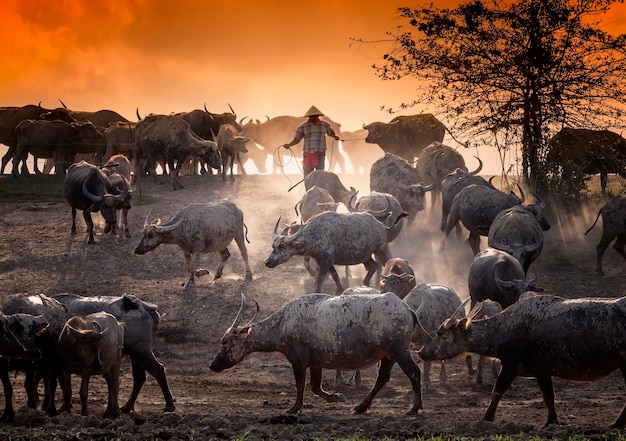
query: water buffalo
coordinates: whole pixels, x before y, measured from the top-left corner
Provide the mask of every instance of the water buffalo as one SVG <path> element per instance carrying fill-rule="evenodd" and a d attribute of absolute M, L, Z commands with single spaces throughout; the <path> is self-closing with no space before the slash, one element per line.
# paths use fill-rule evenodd
<path fill-rule="evenodd" d="M 603 255 L 610 243 L 617 237 L 613 247 L 622 257 L 626 258 L 625 245 L 626 247 L 626 196 L 617 196 L 603 206 L 599 211 L 594 223 L 585 233 L 586 236 L 595 226 L 600 215 L 602 215 L 603 223 L 603 228 L 602 237 L 596 248 L 597 252 L 596 271 L 596 275 L 604 275 L 602 267 L 602 261 Z"/>
<path fill-rule="evenodd" d="M 6 316 L 11 328 L 31 355 L 21 356 L 17 358 L 7 357 L 0 359 L 0 375 L 3 385 L 5 397 L 5 409 L 1 416 L 0 421 L 13 421 L 15 414 L 12 401 L 13 389 L 9 375 L 9 371 L 23 371 L 25 375 L 25 388 L 27 396 L 27 405 L 31 408 L 36 408 L 38 402 L 37 387 L 37 373 L 44 379 L 44 400 L 42 408 L 49 415 L 56 415 L 56 410 L 50 400 L 50 392 L 54 387 L 58 373 L 58 353 L 56 344 L 67 318 L 67 309 L 56 300 L 43 294 L 33 295 L 21 293 L 6 297 L 0 305 L 0 309 L 10 315 Z"/>
<path fill-rule="evenodd" d="M 417 156 L 419 157 L 423 149 L 435 141 L 442 142 L 447 128 L 431 114 L 417 114 L 419 115 L 399 116 L 395 117 L 389 123 L 375 122 L 363 126 L 368 132 L 365 142 L 378 144 L 382 150 L 400 157 L 408 161 L 413 162 Z"/>
<path fill-rule="evenodd" d="M 63 189 L 64 196 L 70 205 L 72 212 L 72 225 L 71 234 L 76 235 L 76 226 L 75 222 L 76 210 L 82 210 L 84 219 L 87 225 L 89 239 L 87 243 L 94 244 L 93 225 L 91 213 L 100 211 L 107 224 L 112 225 L 116 224 L 116 208 L 121 204 L 131 195 L 127 183 L 121 182 L 114 187 L 109 179 L 99 168 L 84 161 L 70 165 L 64 180 Z"/>
<path fill-rule="evenodd" d="M 390 153 L 386 153 L 383 157 L 379 158 L 372 166 L 370 170 L 370 190 L 382 193 L 392 194 L 400 202 L 402 209 L 410 215 L 410 219 L 414 219 L 416 214 L 425 209 L 424 198 L 426 192 L 431 191 L 436 187 L 433 181 L 429 186 L 424 184 L 418 171 L 403 159 Z"/>
<path fill-rule="evenodd" d="M 277 234 L 277 227 L 280 220 L 276 223 L 273 234 L 272 252 L 265 262 L 266 266 L 273 268 L 295 255 L 311 256 L 315 259 L 319 267 L 316 279 L 316 292 L 321 292 L 322 283 L 329 271 L 337 286 L 336 294 L 340 294 L 344 290 L 333 265 L 350 265 L 363 264 L 368 271 L 362 283 L 367 286 L 378 268 L 391 257 L 389 253 L 387 241 L 387 228 L 370 213 L 347 213 L 325 212 L 313 217 L 294 234 L 286 236 Z M 376 255 L 377 263 L 371 256 Z"/>
<path fill-rule="evenodd" d="M 415 165 L 416 169 L 421 176 L 432 176 L 435 186 L 431 192 L 431 205 L 434 206 L 441 191 L 442 183 L 443 179 L 450 173 L 457 169 L 459 169 L 469 173 L 465 164 L 464 158 L 457 150 L 452 148 L 437 141 L 435 141 L 422 150 Z M 473 172 L 470 174 L 475 174 L 478 172 Z"/>
<path fill-rule="evenodd" d="M 287 412 L 294 415 L 302 409 L 307 367 L 310 371 L 312 391 L 329 402 L 345 401 L 341 394 L 330 394 L 322 389 L 322 369 L 356 370 L 370 366 L 379 361 L 380 365 L 376 382 L 364 400 L 354 408 L 356 413 L 363 413 L 367 411 L 374 397 L 389 379 L 393 365 L 397 362 L 410 381 L 414 394 L 413 405 L 408 414 L 416 414 L 422 407 L 420 384 L 420 371 L 409 352 L 411 332 L 415 325 L 415 315 L 405 303 L 392 293 L 378 294 L 359 294 L 335 296 L 321 294 L 309 294 L 289 302 L 264 320 L 255 323 L 256 314 L 245 326 L 240 323 L 246 307 L 246 300 L 243 294 L 241 307 L 233 323 L 226 331 L 221 341 L 221 349 L 210 364 L 210 369 L 219 372 L 234 366 L 250 354 L 258 351 L 283 353 L 292 366 L 296 383 L 297 394 L 295 403 Z"/>
<path fill-rule="evenodd" d="M 543 231 L 548 231 L 551 227 L 549 221 L 544 217 L 543 212 L 545 205 L 539 197 L 537 204 L 525 205 L 518 205 L 501 211 L 495 218 L 489 229 L 488 238 L 488 246 L 497 249 L 508 252 L 520 262 L 526 275 L 531 265 L 539 256 L 543 247 Z"/>
<path fill-rule="evenodd" d="M 227 247 L 234 239 L 241 253 L 246 269 L 245 281 L 252 281 L 252 274 L 248 260 L 248 255 L 245 243 L 247 228 L 244 223 L 242 211 L 233 203 L 225 199 L 220 201 L 191 204 L 183 208 L 170 220 L 163 225 L 158 218 L 149 224 L 145 222 L 141 241 L 134 249 L 135 254 L 141 255 L 154 249 L 162 244 L 176 244 L 181 248 L 185 256 L 186 268 L 190 275 L 184 288 L 186 293 L 195 289 L 195 277 L 199 277 L 210 273 L 205 269 L 196 269 L 202 253 L 219 252 L 221 259 L 215 274 L 214 279 L 220 278 L 225 264 L 231 255 Z"/>
<path fill-rule="evenodd" d="M 378 220 L 382 222 L 388 227 L 387 236 L 388 243 L 396 239 L 400 233 L 403 223 L 402 218 L 408 216 L 408 213 L 404 212 L 400 203 L 396 197 L 391 194 L 373 191 L 368 195 L 360 197 L 349 210 L 353 212 L 363 211 L 374 215 Z"/>
<path fill-rule="evenodd" d="M 16 128 L 17 143 L 13 155 L 13 175 L 18 177 L 18 166 L 21 160 L 25 160 L 29 152 L 36 157 L 51 158 L 56 158 L 55 172 L 59 176 L 63 176 L 69 164 L 73 163 L 76 155 L 80 153 L 97 154 L 100 159 L 104 153 L 105 147 L 102 133 L 90 122 L 82 122 L 70 123 L 59 120 L 50 121 L 40 120 L 24 120 Z M 38 171 L 35 159 L 35 171 Z"/>
<path fill-rule="evenodd" d="M 559 423 L 555 409 L 552 376 L 578 381 L 592 381 L 605 377 L 620 368 L 626 382 L 626 297 L 615 299 L 589 298 L 568 299 L 547 295 L 529 296 L 489 318 L 478 320 L 471 316 L 461 319 L 446 321 L 439 329 L 434 339 L 417 353 L 423 360 L 447 359 L 468 351 L 501 359 L 502 367 L 491 394 L 491 402 L 482 420 L 493 421 L 498 404 L 517 376 L 536 378 L 548 411 L 546 426 Z M 612 427 L 623 429 L 626 423 L 626 406 Z"/>
<path fill-rule="evenodd" d="M 537 287 L 538 277 L 531 280 L 525 280 L 525 272 L 517 259 L 506 252 L 492 248 L 488 248 L 475 256 L 470 266 L 468 277 L 468 285 L 472 308 L 479 302 L 486 299 L 490 299 L 499 303 L 503 308 L 507 308 L 518 300 L 521 294 L 527 291 L 542 291 Z"/>
<path fill-rule="evenodd" d="M 480 236 L 487 236 L 491 225 L 500 211 L 524 203 L 525 197 L 520 187 L 521 198 L 512 192 L 508 194 L 489 186 L 473 184 L 463 188 L 454 198 L 444 231 L 444 244 L 451 231 L 459 221 L 469 230 L 468 242 L 475 256 L 480 252 Z"/>
<path fill-rule="evenodd" d="M 147 165 L 151 175 L 156 176 L 156 161 L 163 160 L 168 165 L 170 175 L 172 190 L 184 188 L 178 179 L 178 173 L 188 157 L 193 156 L 203 158 L 212 168 L 220 169 L 220 157 L 216 142 L 203 139 L 194 133 L 187 122 L 178 116 L 170 115 L 149 115 L 137 123 L 135 133 L 135 146 L 136 176 L 143 176 L 143 166 Z"/>
<path fill-rule="evenodd" d="M 63 390 L 63 402 L 62 411 L 71 412 L 71 387 L 70 374 L 78 374 L 81 378 L 80 396 L 81 404 L 81 415 L 88 416 L 88 411 L 87 405 L 89 380 L 92 375 L 102 375 L 106 382 L 108 390 L 108 401 L 103 417 L 114 419 L 120 417 L 120 410 L 118 401 L 119 391 L 119 376 L 124 340 L 124 328 L 113 315 L 103 312 L 97 312 L 84 316 L 72 316 L 66 323 L 59 338 L 58 347 L 63 361 L 60 367 L 60 383 Z"/>
<path fill-rule="evenodd" d="M 143 301 L 132 295 L 84 297 L 71 294 L 61 294 L 53 297 L 67 308 L 69 314 L 82 316 L 97 312 L 107 312 L 115 316 L 124 326 L 124 344 L 123 351 L 130 359 L 133 377 L 133 386 L 128 402 L 121 407 L 122 412 L 127 413 L 134 411 L 134 405 L 140 391 L 146 379 L 146 371 L 156 379 L 162 391 L 166 404 L 163 412 L 173 412 L 175 408 L 174 400 L 168 384 L 164 366 L 157 358 L 154 353 L 154 342 L 160 323 L 161 318 L 156 305 Z"/>
<path fill-rule="evenodd" d="M 241 175 L 245 175 L 246 173 L 243 167 L 240 154 L 247 153 L 246 143 L 250 141 L 250 139 L 240 133 L 234 125 L 228 124 L 221 125 L 217 134 L 216 140 L 221 159 L 222 169 L 222 180 L 226 180 L 227 169 L 230 168 L 230 179 L 234 179 L 233 168 L 235 162 L 237 159 Z"/>
<path fill-rule="evenodd" d="M 332 172 L 321 170 L 314 170 L 304 178 L 305 189 L 308 190 L 315 186 L 325 189 L 329 192 L 335 202 L 344 204 L 349 209 L 351 200 L 357 195 L 358 191 L 352 186 L 349 191 L 342 183 L 338 175 Z"/>

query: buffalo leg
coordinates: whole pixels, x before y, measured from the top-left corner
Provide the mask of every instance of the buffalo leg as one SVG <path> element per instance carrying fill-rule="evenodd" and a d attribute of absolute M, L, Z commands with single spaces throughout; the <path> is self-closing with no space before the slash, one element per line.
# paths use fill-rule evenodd
<path fill-rule="evenodd" d="M 328 402 L 341 402 L 346 400 L 346 398 L 343 394 L 339 393 L 331 394 L 327 392 L 323 389 L 321 384 L 322 378 L 322 368 L 318 368 L 310 367 L 309 370 L 310 370 L 311 386 L 313 393 L 323 398 Z"/>
<path fill-rule="evenodd" d="M 79 392 L 81 403 L 81 416 L 88 416 L 88 409 L 87 405 L 88 401 L 88 391 L 89 385 L 90 375 L 83 375 L 81 379 L 81 386 Z"/>
<path fill-rule="evenodd" d="M 252 281 L 252 272 L 250 268 L 247 249 L 245 243 L 245 236 L 242 231 L 242 234 L 235 234 L 234 238 L 239 250 L 246 269 L 245 281 Z"/>
<path fill-rule="evenodd" d="M 625 245 L 626 247 L 626 234 L 621 234 L 623 235 L 618 235 L 617 239 L 613 247 L 622 257 L 626 258 Z"/>
<path fill-rule="evenodd" d="M 189 253 L 185 253 L 185 265 L 186 269 L 189 274 L 189 278 L 184 287 L 184 291 L 188 292 L 193 290 L 195 287 L 195 269 L 197 262 L 199 258 L 199 254 L 197 253 L 194 255 Z"/>
<path fill-rule="evenodd" d="M 504 394 L 509 388 L 517 375 L 516 371 L 517 366 L 511 366 L 511 364 L 505 364 L 503 363 L 501 371 L 496 380 L 491 396 L 491 401 L 487 410 L 483 418 L 484 421 L 494 421 L 495 417 L 495 413 L 500 400 Z"/>
<path fill-rule="evenodd" d="M 616 421 L 612 426 L 612 428 L 621 428 L 623 429 L 626 424 L 626 405 L 625 405 L 617 420 Z M 626 365 L 622 365 L 621 368 L 622 375 L 624 379 L 624 383 L 626 384 Z"/>
<path fill-rule="evenodd" d="M 376 272 L 378 268 L 378 266 L 376 262 L 370 257 L 363 263 L 367 270 L 367 273 L 364 279 L 363 278 L 363 283 L 365 286 L 369 286 L 371 279 Z"/>
<path fill-rule="evenodd" d="M 214 279 L 218 279 L 222 277 L 225 264 L 230 257 L 230 253 L 228 249 L 229 248 L 225 248 L 221 250 L 220 249 L 219 254 L 221 259 L 215 274 Z"/>
<path fill-rule="evenodd" d="M 77 234 L 76 223 L 75 224 L 76 213 L 76 209 L 72 207 L 71 212 L 72 216 L 72 220 L 71 235 L 73 235 Z"/>
<path fill-rule="evenodd" d="M 15 413 L 12 403 L 13 391 L 12 384 L 10 380 L 7 361 L 1 360 L 2 365 L 0 368 L 0 378 L 2 382 L 5 398 L 5 409 L 0 417 L 0 421 L 6 422 L 10 422 L 14 421 Z"/>
<path fill-rule="evenodd" d="M 610 243 L 614 237 L 606 237 L 603 235 L 602 239 L 598 244 L 596 248 L 597 253 L 596 272 L 595 270 L 596 275 L 600 275 L 600 276 L 604 275 L 602 267 L 602 263 L 603 255 Z"/>
<path fill-rule="evenodd" d="M 336 294 L 338 295 L 342 293 L 343 292 L 343 288 L 339 277 L 334 266 L 330 266 L 329 272 L 331 275 L 336 284 L 337 288 Z"/>
<path fill-rule="evenodd" d="M 103 376 L 107 384 L 108 392 L 108 398 L 107 407 L 103 416 L 103 418 L 107 418 L 114 419 L 120 417 L 120 410 L 118 402 L 119 388 L 119 363 L 116 367 L 112 367 L 107 373 L 103 374 Z"/>
<path fill-rule="evenodd" d="M 378 374 L 374 385 L 368 394 L 361 403 L 354 408 L 354 412 L 360 414 L 365 413 L 369 408 L 373 399 L 380 390 L 389 380 L 391 375 L 391 371 L 394 364 L 394 360 L 383 358 L 380 363 Z M 419 383 L 419 377 L 418 379 L 418 385 Z"/>
<path fill-rule="evenodd" d="M 421 372 L 417 364 L 413 359 L 409 351 L 396 355 L 396 361 L 410 381 L 414 394 L 414 402 L 412 408 L 407 413 L 407 415 L 414 415 L 418 413 L 418 410 L 423 408 L 420 385 L 421 379 Z"/>
<path fill-rule="evenodd" d="M 476 233 L 472 232 L 470 232 L 468 240 L 470 246 L 474 254 L 475 255 L 479 253 L 480 251 L 480 237 L 481 236 Z"/>
<path fill-rule="evenodd" d="M 93 221 L 91 217 L 91 212 L 88 210 L 83 210 L 83 216 L 87 226 L 88 234 L 89 237 L 88 242 L 90 244 L 95 244 L 93 229 L 94 226 Z"/>
<path fill-rule="evenodd" d="M 292 362 L 292 367 L 296 384 L 296 401 L 294 405 L 286 412 L 289 414 L 296 414 L 302 409 L 303 405 L 303 400 L 306 378 L 306 365 L 301 364 Z"/>
<path fill-rule="evenodd" d="M 121 409 L 123 413 L 129 413 L 134 411 L 134 405 L 140 391 L 146 379 L 146 371 L 155 378 L 162 391 L 166 404 L 163 412 L 173 412 L 175 408 L 174 400 L 169 387 L 163 364 L 156 358 L 152 352 L 147 353 L 141 353 L 130 355 L 133 377 L 133 385 L 130 397 L 125 405 Z"/>
<path fill-rule="evenodd" d="M 541 391 L 545 403 L 548 409 L 548 418 L 546 423 L 543 427 L 547 427 L 552 424 L 559 425 L 554 402 L 555 398 L 553 384 L 551 376 L 538 376 L 537 381 Z"/>

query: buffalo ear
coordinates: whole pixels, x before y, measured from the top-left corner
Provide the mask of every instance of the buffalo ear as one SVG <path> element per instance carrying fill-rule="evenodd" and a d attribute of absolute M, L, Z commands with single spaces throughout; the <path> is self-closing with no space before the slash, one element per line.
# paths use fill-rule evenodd
<path fill-rule="evenodd" d="M 252 326 L 247 325 L 243 327 L 238 331 L 238 335 L 242 336 L 246 336 L 251 333 L 251 332 L 253 328 Z"/>

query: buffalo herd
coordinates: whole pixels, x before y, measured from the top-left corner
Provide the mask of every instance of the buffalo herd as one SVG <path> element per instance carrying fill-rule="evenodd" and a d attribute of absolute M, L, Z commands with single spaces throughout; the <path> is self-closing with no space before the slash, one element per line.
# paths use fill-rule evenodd
<path fill-rule="evenodd" d="M 433 115 L 423 114 L 364 125 L 364 136 L 377 156 L 369 164 L 370 194 L 359 197 L 356 188 L 345 188 L 336 172 L 315 171 L 304 178 L 305 194 L 295 208 L 300 221 L 279 232 L 279 217 L 265 266 L 273 269 L 298 254 L 315 280 L 315 292 L 292 300 L 263 320 L 257 320 L 258 304 L 253 318 L 245 323 L 242 318 L 250 302 L 242 292 L 239 312 L 221 340 L 221 347 L 209 367 L 219 373 L 255 352 L 281 352 L 290 363 L 295 377 L 296 399 L 288 414 L 302 411 L 307 368 L 313 392 L 330 402 L 344 400 L 343 394 L 326 392 L 321 385 L 322 369 L 359 370 L 379 362 L 377 381 L 354 412 L 364 414 L 388 379 L 396 362 L 412 384 L 413 400 L 409 415 L 423 409 L 421 389 L 431 389 L 430 364 L 464 354 L 480 355 L 478 382 L 482 382 L 482 364 L 487 357 L 497 358 L 501 365 L 484 419 L 492 422 L 500 399 L 518 375 L 536 378 L 548 411 L 547 425 L 559 423 L 554 404 L 553 376 L 576 380 L 595 380 L 620 369 L 626 379 L 625 299 L 582 299 L 577 301 L 541 294 L 536 269 L 532 280 L 526 274 L 543 249 L 543 235 L 552 227 L 544 214 L 546 203 L 536 194 L 530 204 L 521 188 L 506 193 L 478 175 L 483 162 L 471 173 L 456 150 L 441 143 L 447 130 Z M 115 233 L 122 212 L 125 238 L 132 237 L 125 220 L 132 203 L 133 189 L 147 174 L 158 180 L 157 167 L 169 176 L 171 190 L 185 191 L 179 175 L 221 171 L 221 178 L 234 180 L 233 166 L 236 162 L 243 177 L 245 160 L 252 159 L 260 173 L 273 148 L 291 138 L 302 118 L 286 116 L 246 122 L 233 113 L 215 114 L 205 110 L 166 115 L 147 115 L 134 123 L 111 111 L 73 112 L 64 107 L 47 110 L 38 105 L 0 109 L 0 141 L 10 148 L 2 160 L 2 173 L 10 160 L 15 179 L 28 172 L 26 157 L 41 158 L 52 160 L 57 174 L 64 176 L 63 193 L 71 208 L 72 234 L 76 234 L 75 211 L 80 210 L 87 226 L 88 246 L 95 246 L 93 213 L 100 212 L 109 231 Z M 18 294 L 2 301 L 0 317 L 0 375 L 5 391 L 5 408 L 0 420 L 14 420 L 10 371 L 25 371 L 29 407 L 37 406 L 37 383 L 43 379 L 45 395 L 42 407 L 49 415 L 71 410 L 71 375 L 80 375 L 81 414 L 87 414 L 89 376 L 103 375 L 109 391 L 105 417 L 112 418 L 131 411 L 148 373 L 160 384 L 167 413 L 176 409 L 162 363 L 154 356 L 154 339 L 161 321 L 157 306 L 127 294 L 109 297 L 54 296 Z M 227 247 L 234 239 L 245 266 L 244 282 L 253 282 L 248 256 L 245 209 L 226 199 L 186 205 L 168 221 L 147 218 L 134 253 L 141 256 L 166 243 L 182 249 L 188 274 L 183 295 L 194 293 L 196 278 L 210 272 L 197 267 L 202 253 L 217 252 L 221 258 L 213 278 L 220 278 L 231 253 Z M 411 242 L 410 229 L 426 208 L 426 194 L 431 192 L 431 208 L 441 206 L 441 249 L 452 229 L 467 230 L 473 256 L 468 277 L 469 298 L 463 301 L 450 287 L 417 281 L 409 261 L 391 254 L 389 244 L 394 241 Z M 603 276 L 602 257 L 609 244 L 626 259 L 626 196 L 617 196 L 600 209 L 604 229 L 597 251 L 596 273 Z M 377 282 L 377 288 L 347 290 L 334 266 L 363 265 L 366 269 L 363 286 Z M 121 408 L 118 403 L 120 360 L 129 355 L 134 373 L 131 398 Z M 322 283 L 330 273 L 336 285 L 335 295 L 322 294 Z M 415 347 L 424 363 L 424 376 L 409 351 Z M 58 411 L 54 399 L 58 381 L 64 399 Z M 626 410 L 615 421 L 615 427 L 625 428 Z M 488 248 L 480 251 L 480 236 L 488 237 Z M 438 382 L 447 383 L 443 362 Z M 466 356 L 469 372 L 474 372 L 470 355 Z M 355 155 L 365 156 L 366 144 Z M 79 161 L 78 153 L 92 155 Z M 568 139 L 561 134 L 559 147 Z"/>

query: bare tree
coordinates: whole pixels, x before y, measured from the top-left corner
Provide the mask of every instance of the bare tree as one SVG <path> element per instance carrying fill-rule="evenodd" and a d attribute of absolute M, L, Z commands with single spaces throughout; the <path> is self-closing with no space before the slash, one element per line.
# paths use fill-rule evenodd
<path fill-rule="evenodd" d="M 452 9 L 436 8 L 433 4 L 417 8 L 402 7 L 399 11 L 409 24 L 400 27 L 397 33 L 388 33 L 393 43 L 382 62 L 373 66 L 378 76 L 384 79 L 415 77 L 420 80 L 414 101 L 400 104 L 400 108 L 425 105 L 440 109 L 452 129 L 466 139 L 465 146 L 479 146 L 495 140 L 499 149 L 520 148 L 523 181 L 531 188 L 541 187 L 540 165 L 547 155 L 549 136 L 564 127 L 606 128 L 623 127 L 626 102 L 624 95 L 624 73 L 626 69 L 626 35 L 613 36 L 601 29 L 603 19 L 613 4 L 623 0 L 538 0 L 490 1 L 473 0 Z"/>

